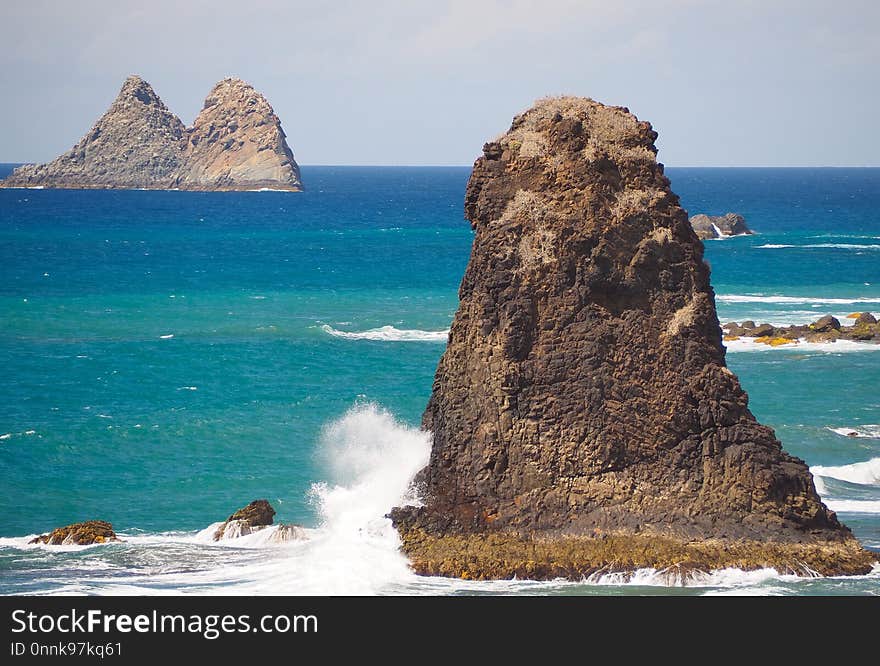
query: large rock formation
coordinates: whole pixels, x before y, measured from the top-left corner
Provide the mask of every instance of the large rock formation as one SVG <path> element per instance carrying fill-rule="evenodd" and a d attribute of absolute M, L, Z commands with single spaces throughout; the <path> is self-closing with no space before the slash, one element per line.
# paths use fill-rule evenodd
<path fill-rule="evenodd" d="M 0 184 L 8 187 L 111 188 L 116 187 L 139 188 L 170 186 L 180 166 L 181 148 L 185 130 L 183 123 L 167 109 L 148 83 L 136 76 L 130 76 L 124 83 L 116 99 L 92 128 L 71 150 L 46 164 L 21 166 Z"/>
<path fill-rule="evenodd" d="M 251 86 L 239 79 L 227 78 L 218 83 L 206 98 L 204 107 L 187 133 L 187 143 L 184 158 L 175 186 L 185 189 L 241 189 L 246 184 L 247 189 L 266 188 L 275 189 L 282 185 L 299 187 L 300 179 L 299 170 L 278 119 L 268 101 Z"/>
<path fill-rule="evenodd" d="M 241 79 L 226 78 L 213 88 L 192 128 L 187 129 L 179 119 L 169 111 L 146 81 L 131 75 L 108 110 L 74 148 L 47 164 L 22 166 L 0 183 L 2 187 L 187 189 L 192 190 L 245 190 L 266 188 L 297 191 L 301 189 L 299 170 L 278 119 L 267 100 Z"/>
<path fill-rule="evenodd" d="M 821 502 L 806 464 L 784 452 L 771 429 L 756 422 L 736 376 L 727 368 L 703 247 L 655 157 L 655 132 L 625 109 L 578 98 L 547 99 L 516 118 L 507 134 L 486 145 L 467 186 L 465 209 L 475 231 L 471 257 L 460 288 L 460 301 L 422 425 L 434 433 L 430 462 L 416 479 L 425 506 L 396 508 L 390 514 L 418 573 L 479 577 L 579 577 L 597 570 L 684 565 L 700 568 L 774 566 L 782 570 L 857 573 L 869 571 L 873 558 Z"/>

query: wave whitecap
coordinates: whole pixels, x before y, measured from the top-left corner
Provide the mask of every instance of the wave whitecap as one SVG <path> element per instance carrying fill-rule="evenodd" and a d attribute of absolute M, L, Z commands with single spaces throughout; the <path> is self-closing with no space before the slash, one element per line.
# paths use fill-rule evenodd
<path fill-rule="evenodd" d="M 821 297 L 793 296 L 752 294 L 724 294 L 716 296 L 716 302 L 727 303 L 760 303 L 783 304 L 824 304 L 831 305 L 865 303 L 880 303 L 880 297 L 831 298 Z"/>
<path fill-rule="evenodd" d="M 874 244 L 831 243 L 819 243 L 817 244 L 766 244 L 757 246 L 757 249 L 787 249 L 791 248 L 802 249 L 826 249 L 869 250 L 880 251 L 880 245 Z"/>
<path fill-rule="evenodd" d="M 326 324 L 321 326 L 321 330 L 335 337 L 346 339 L 355 340 L 391 341 L 414 342 L 447 342 L 449 330 L 435 331 L 429 331 L 414 329 L 398 329 L 390 325 L 358 332 L 348 332 L 335 329 Z"/>
<path fill-rule="evenodd" d="M 817 466 L 811 467 L 811 473 L 819 476 L 831 478 L 858 484 L 871 485 L 880 485 L 880 457 L 866 461 L 839 466 Z"/>
<path fill-rule="evenodd" d="M 863 438 L 880 439 L 880 425 L 876 424 L 868 424 L 855 427 L 846 427 L 834 428 L 830 427 L 827 429 L 841 436 L 856 438 Z"/>

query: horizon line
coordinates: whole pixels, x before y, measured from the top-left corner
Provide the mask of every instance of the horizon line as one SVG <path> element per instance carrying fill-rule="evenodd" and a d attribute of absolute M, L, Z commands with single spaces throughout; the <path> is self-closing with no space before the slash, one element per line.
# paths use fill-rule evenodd
<path fill-rule="evenodd" d="M 720 169 L 875 169 L 880 168 L 880 164 L 873 165 L 853 164 L 826 164 L 804 165 L 799 164 L 789 165 L 767 165 L 763 164 L 741 165 L 715 165 L 671 164 L 660 162 L 664 168 L 680 169 L 687 168 Z M 389 168 L 472 168 L 474 164 L 404 164 L 382 163 L 296 163 L 300 168 L 321 167 Z M 0 161 L 0 165 L 7 166 L 15 166 L 43 164 L 48 162 L 26 161 L 5 161 Z"/>

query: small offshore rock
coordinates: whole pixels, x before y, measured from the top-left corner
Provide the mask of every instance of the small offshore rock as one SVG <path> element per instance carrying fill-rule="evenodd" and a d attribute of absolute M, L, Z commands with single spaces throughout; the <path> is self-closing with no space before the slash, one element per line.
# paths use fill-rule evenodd
<path fill-rule="evenodd" d="M 831 315 L 825 315 L 809 326 L 812 331 L 819 333 L 826 333 L 832 331 L 839 331 L 841 327 L 840 321 Z"/>
<path fill-rule="evenodd" d="M 305 530 L 302 526 L 291 524 L 282 524 L 277 527 L 270 537 L 269 541 L 280 543 L 303 540 L 307 538 Z"/>
<path fill-rule="evenodd" d="M 89 545 L 120 541 L 112 528 L 112 523 L 100 520 L 90 520 L 54 529 L 51 533 L 41 535 L 29 541 L 30 545 L 40 543 L 50 545 Z"/>
<path fill-rule="evenodd" d="M 743 235 L 749 235 L 753 233 L 748 227 L 743 217 L 735 213 L 728 213 L 721 216 L 711 216 L 704 214 L 699 214 L 690 218 L 690 224 L 699 238 L 705 240 L 722 238 Z"/>
<path fill-rule="evenodd" d="M 775 328 L 769 324 L 764 323 L 749 330 L 748 334 L 753 337 L 759 337 L 774 336 Z"/>
<path fill-rule="evenodd" d="M 214 540 L 218 541 L 222 539 L 236 538 L 249 534 L 258 529 L 272 524 L 276 512 L 267 500 L 259 499 L 251 502 L 246 506 L 236 511 L 215 531 Z"/>

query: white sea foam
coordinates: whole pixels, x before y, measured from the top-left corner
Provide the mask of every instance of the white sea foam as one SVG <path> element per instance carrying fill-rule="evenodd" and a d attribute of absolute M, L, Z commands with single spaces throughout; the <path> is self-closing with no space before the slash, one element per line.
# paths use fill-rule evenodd
<path fill-rule="evenodd" d="M 800 245 L 794 244 L 766 244 L 757 246 L 757 249 L 785 249 L 789 248 L 808 249 L 832 249 L 875 250 L 880 250 L 880 245 L 876 244 L 830 243 L 820 243 L 816 244 L 804 244 Z"/>
<path fill-rule="evenodd" d="M 831 298 L 823 297 L 789 296 L 753 294 L 724 294 L 716 296 L 716 301 L 723 303 L 739 303 L 814 304 L 832 305 L 841 304 L 872 303 L 880 303 L 880 297 Z"/>
<path fill-rule="evenodd" d="M 447 342 L 449 330 L 435 331 L 429 331 L 414 329 L 398 329 L 393 326 L 388 326 L 357 332 L 348 332 L 335 329 L 326 324 L 321 326 L 321 330 L 335 337 L 354 340 L 434 342 Z"/>
<path fill-rule="evenodd" d="M 810 468 L 811 473 L 816 476 L 832 478 L 858 484 L 873 485 L 880 485 L 880 457 L 861 462 L 853 463 L 848 465 L 836 466 L 814 466 Z"/>
<path fill-rule="evenodd" d="M 392 506 L 419 501 L 410 495 L 410 483 L 415 473 L 427 463 L 431 445 L 429 433 L 399 423 L 391 414 L 374 404 L 359 404 L 325 427 L 320 435 L 319 458 L 325 465 L 326 479 L 312 485 L 311 497 L 319 515 L 319 526 L 306 530 L 305 538 L 280 544 L 271 538 L 277 526 L 214 543 L 213 532 L 223 523 L 215 523 L 198 532 L 181 532 L 158 534 L 119 534 L 126 543 L 64 549 L 106 549 L 108 566 L 103 567 L 93 558 L 64 564 L 76 574 L 46 582 L 53 594 L 168 594 L 169 589 L 182 594 L 348 594 L 521 594 L 576 593 L 585 586 L 684 586 L 705 589 L 706 593 L 786 594 L 812 573 L 807 568 L 799 576 L 781 575 L 770 568 L 753 571 L 726 569 L 705 573 L 684 572 L 679 569 L 642 569 L 628 573 L 601 572 L 581 581 L 473 581 L 415 576 L 401 552 L 399 536 L 385 515 Z M 0 540 L 0 546 L 56 552 L 57 547 L 26 545 L 33 536 Z M 144 557 L 145 566 L 131 570 L 130 562 Z M 127 553 L 122 561 L 113 558 L 118 552 Z"/>
<path fill-rule="evenodd" d="M 198 390 L 198 387 L 194 386 L 181 386 L 183 387 L 178 387 L 177 390 L 179 391 L 183 390 L 194 391 Z"/>
<path fill-rule="evenodd" d="M 827 429 L 842 436 L 857 438 L 876 438 L 880 439 L 880 425 L 874 424 L 867 424 L 854 427 L 844 427 L 834 428 L 830 427 Z"/>
<path fill-rule="evenodd" d="M 855 513 L 880 514 L 880 500 L 848 500 L 846 499 L 822 498 L 826 505 L 833 511 L 841 513 Z"/>
<path fill-rule="evenodd" d="M 596 573 L 588 577 L 584 582 L 591 585 L 663 586 L 668 587 L 732 587 L 747 584 L 752 585 L 779 578 L 780 574 L 775 569 L 767 568 L 751 571 L 734 568 L 728 568 L 705 572 L 698 572 L 683 570 L 678 567 L 670 567 L 665 569 L 644 568 L 631 572 Z"/>
<path fill-rule="evenodd" d="M 160 335 L 159 338 L 162 339 L 170 339 L 174 337 L 174 334 L 166 334 L 164 335 Z"/>

